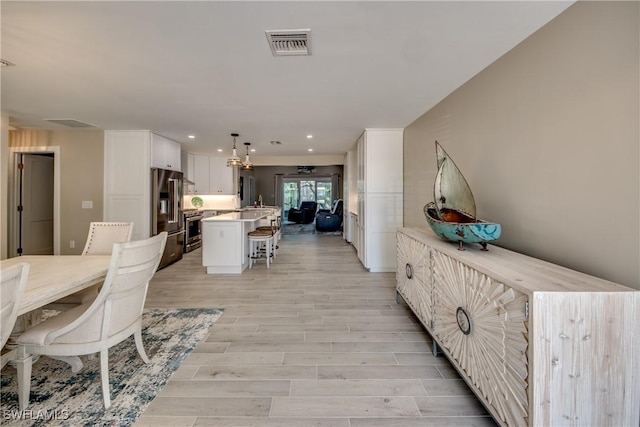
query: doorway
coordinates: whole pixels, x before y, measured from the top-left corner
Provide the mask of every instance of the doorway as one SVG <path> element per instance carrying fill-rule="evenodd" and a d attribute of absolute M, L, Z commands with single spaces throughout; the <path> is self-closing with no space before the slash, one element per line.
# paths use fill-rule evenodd
<path fill-rule="evenodd" d="M 9 239 L 8 256 L 31 255 L 47 255 L 60 253 L 60 225 L 59 206 L 60 182 L 59 147 L 10 147 L 10 192 Z"/>

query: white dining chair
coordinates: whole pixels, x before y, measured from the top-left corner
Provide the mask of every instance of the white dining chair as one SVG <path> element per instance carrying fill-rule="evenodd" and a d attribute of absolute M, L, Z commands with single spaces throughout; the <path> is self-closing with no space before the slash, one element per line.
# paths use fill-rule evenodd
<path fill-rule="evenodd" d="M 130 242 L 134 225 L 132 222 L 91 222 L 86 242 L 83 250 L 82 255 L 111 255 L 114 243 Z M 101 284 L 98 284 L 65 297 L 50 304 L 44 307 L 45 309 L 65 311 L 91 301 L 98 295 Z"/>
<path fill-rule="evenodd" d="M 25 263 L 21 263 L 14 266 L 0 270 L 0 349 L 5 345 L 12 332 L 14 326 L 18 317 L 19 310 L 26 287 L 27 280 L 29 269 L 29 264 Z M 15 351 L 3 353 L 0 359 L 0 368 L 5 366 L 10 359 L 15 355 Z"/>
<path fill-rule="evenodd" d="M 51 318 L 27 330 L 17 338 L 18 350 L 17 360 L 20 409 L 24 410 L 28 405 L 29 399 L 32 359 L 32 355 L 44 355 L 67 361 L 72 367 L 72 372 L 78 372 L 83 366 L 78 356 L 99 352 L 103 399 L 106 410 L 111 406 L 108 373 L 108 349 L 133 335 L 138 353 L 146 364 L 149 360 L 144 350 L 141 333 L 141 319 L 149 281 L 157 269 L 166 243 L 167 233 L 163 232 L 158 235 L 144 240 L 115 244 L 107 276 L 96 299 Z"/>
<path fill-rule="evenodd" d="M 87 239 L 82 255 L 107 255 L 112 253 L 113 245 L 115 243 L 129 242 L 131 239 L 133 228 L 133 222 L 91 222 Z"/>

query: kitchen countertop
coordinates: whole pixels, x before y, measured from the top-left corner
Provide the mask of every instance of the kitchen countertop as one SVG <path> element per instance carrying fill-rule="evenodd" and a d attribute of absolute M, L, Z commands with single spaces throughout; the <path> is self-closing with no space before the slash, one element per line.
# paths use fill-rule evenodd
<path fill-rule="evenodd" d="M 265 218 L 273 213 L 273 210 L 261 209 L 257 209 L 253 210 L 253 208 L 250 210 L 245 210 L 237 212 L 232 212 L 203 219 L 203 222 L 231 221 L 255 221 L 260 219 Z"/>

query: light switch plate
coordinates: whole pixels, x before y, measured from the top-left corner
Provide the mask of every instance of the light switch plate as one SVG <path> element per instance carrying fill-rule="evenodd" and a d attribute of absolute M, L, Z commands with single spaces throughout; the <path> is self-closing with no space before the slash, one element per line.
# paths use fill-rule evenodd
<path fill-rule="evenodd" d="M 91 201 L 82 201 L 82 209 L 92 209 L 93 207 L 93 202 Z"/>

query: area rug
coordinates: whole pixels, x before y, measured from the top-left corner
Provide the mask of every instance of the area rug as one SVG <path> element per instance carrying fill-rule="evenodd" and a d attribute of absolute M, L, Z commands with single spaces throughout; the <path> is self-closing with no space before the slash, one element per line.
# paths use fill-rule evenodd
<path fill-rule="evenodd" d="M 109 374 L 112 406 L 108 410 L 104 409 L 101 389 L 99 357 L 88 360 L 83 356 L 84 369 L 74 375 L 67 364 L 45 357 L 40 358 L 33 366 L 30 403 L 26 411 L 20 412 L 18 407 L 16 369 L 9 366 L 3 367 L 0 382 L 0 424 L 15 426 L 131 426 L 165 384 L 170 376 L 181 364 L 198 343 L 205 339 L 211 326 L 223 314 L 221 309 L 154 309 L 143 312 L 142 333 L 145 350 L 150 360 L 150 364 L 144 364 L 137 352 L 132 336 L 109 350 Z"/>
<path fill-rule="evenodd" d="M 316 230 L 315 222 L 308 224 L 298 224 L 291 222 L 285 221 L 282 225 L 281 232 L 283 235 L 304 234 L 309 234 L 332 235 L 342 235 L 343 231 L 341 229 L 336 231 L 328 232 L 321 232 Z"/>

